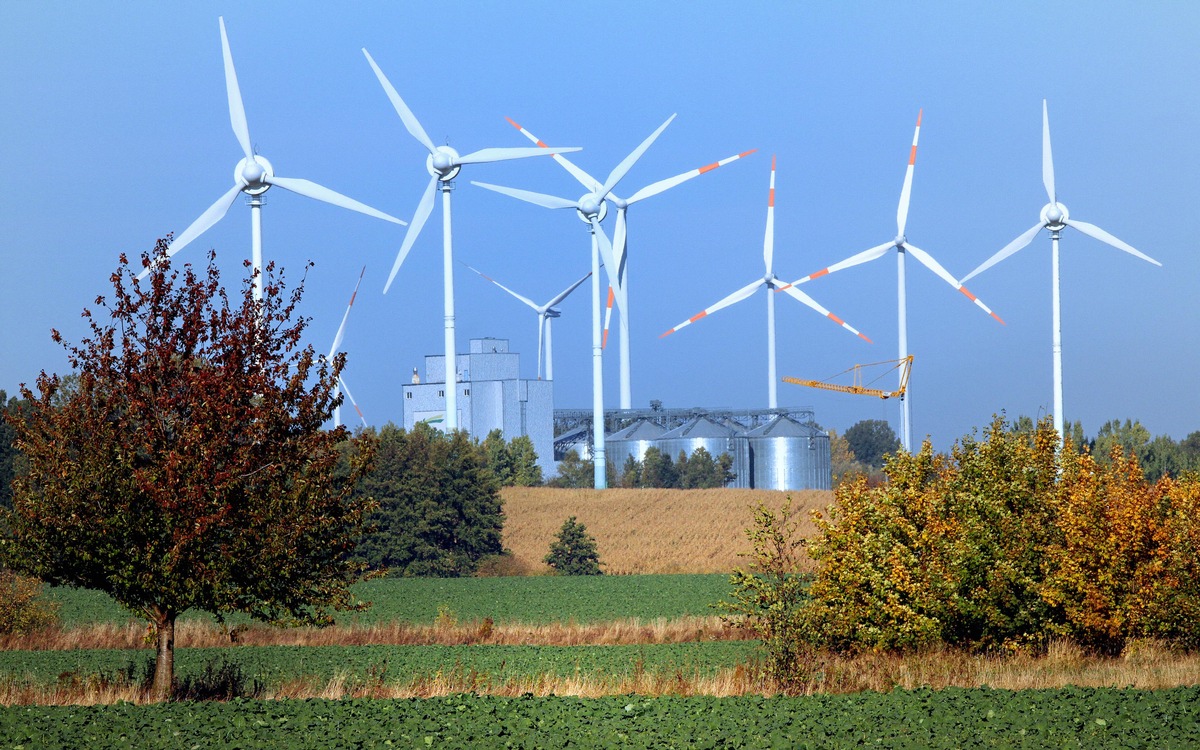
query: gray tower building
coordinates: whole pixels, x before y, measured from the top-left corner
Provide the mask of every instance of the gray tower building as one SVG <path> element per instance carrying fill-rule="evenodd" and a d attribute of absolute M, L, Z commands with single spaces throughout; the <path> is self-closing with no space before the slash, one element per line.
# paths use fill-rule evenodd
<path fill-rule="evenodd" d="M 473 437 L 483 440 L 492 429 L 500 429 L 506 441 L 526 434 L 532 441 L 544 476 L 548 478 L 556 474 L 553 456 L 553 394 L 551 381 L 520 379 L 519 374 L 519 354 L 510 352 L 508 339 L 470 339 L 469 354 L 457 354 L 452 383 L 457 390 L 458 426 Z M 425 360 L 425 376 L 422 382 L 402 386 L 404 427 L 410 431 L 418 421 L 440 428 L 445 421 L 445 388 L 450 387 L 446 379 L 445 355 L 426 355 Z"/>

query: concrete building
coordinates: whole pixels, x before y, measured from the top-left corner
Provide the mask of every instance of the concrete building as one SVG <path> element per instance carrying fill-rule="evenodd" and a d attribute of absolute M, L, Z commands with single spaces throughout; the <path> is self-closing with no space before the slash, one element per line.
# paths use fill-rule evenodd
<path fill-rule="evenodd" d="M 454 385 L 457 390 L 458 426 L 473 437 L 483 440 L 492 429 L 500 429 L 506 441 L 526 434 L 532 441 L 544 476 L 548 478 L 556 473 L 553 458 L 553 400 L 552 381 L 520 379 L 519 374 L 519 354 L 509 351 L 508 339 L 479 338 L 469 340 L 469 353 L 456 355 Z M 419 421 L 441 428 L 445 419 L 446 359 L 444 355 L 426 355 L 425 360 L 425 375 L 421 382 L 402 386 L 404 428 L 411 430 Z"/>

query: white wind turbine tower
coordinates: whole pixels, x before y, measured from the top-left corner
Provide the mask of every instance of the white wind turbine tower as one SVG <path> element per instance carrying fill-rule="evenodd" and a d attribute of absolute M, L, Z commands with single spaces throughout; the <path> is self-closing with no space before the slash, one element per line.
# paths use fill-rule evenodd
<path fill-rule="evenodd" d="M 252 261 L 255 274 L 253 287 L 255 299 L 262 299 L 262 256 L 261 197 L 270 187 L 275 186 L 318 200 L 402 225 L 402 221 L 308 180 L 275 176 L 270 161 L 254 152 L 239 86 L 222 16 L 219 21 L 223 53 L 227 92 L 232 128 L 244 154 L 234 169 L 234 185 L 184 231 L 173 240 L 168 249 L 168 258 L 178 252 L 221 219 L 241 192 L 250 197 L 252 224 Z M 143 278 L 149 273 L 147 268 L 138 277 Z"/>
<path fill-rule="evenodd" d="M 1054 426 L 1061 440 L 1064 435 L 1060 293 L 1059 237 L 1063 228 L 1069 226 L 1113 247 L 1158 266 L 1162 264 L 1095 225 L 1070 218 L 1066 207 L 1057 200 L 1049 128 L 1047 102 L 1043 99 L 1043 182 L 1049 201 L 1041 210 L 1038 223 L 1011 242 L 965 277 L 964 281 L 971 278 L 1012 255 L 1029 244 L 1041 228 L 1049 230 L 1051 240 L 1052 296 L 1053 408 Z"/>
<path fill-rule="evenodd" d="M 350 311 L 355 301 L 365 270 L 364 265 L 359 277 L 332 344 L 327 360 L 331 362 L 336 355 L 342 343 Z M 337 379 L 339 388 L 343 391 L 354 407 L 363 425 L 368 425 L 362 412 L 341 375 Z M 333 418 L 335 428 L 342 424 L 340 411 L 341 407 L 339 406 L 334 409 Z"/>
<path fill-rule="evenodd" d="M 654 183 L 639 190 L 627 199 L 622 199 L 610 191 L 606 199 L 618 208 L 613 241 L 614 260 L 617 266 L 616 275 L 624 295 L 625 304 L 622 308 L 619 322 L 621 335 L 619 352 L 620 362 L 620 405 L 622 409 L 632 409 L 628 297 L 628 272 L 626 214 L 628 206 L 658 194 L 700 175 L 753 153 L 758 149 L 752 149 Z M 561 155 L 556 154 L 552 157 L 587 189 L 594 190 L 602 183 Z M 538 146 L 548 148 L 539 138 L 510 118 L 506 118 L 510 124 Z M 613 292 L 611 286 L 604 325 L 604 343 L 606 343 L 612 304 Z"/>
<path fill-rule="evenodd" d="M 761 288 L 767 288 L 768 388 L 768 404 L 771 409 L 778 409 L 777 396 L 775 301 L 774 291 L 784 290 L 791 296 L 866 341 L 870 339 L 793 286 L 784 284 L 773 272 L 774 234 L 775 171 L 776 162 L 773 156 L 772 161 L 763 254 L 765 272 L 762 277 L 750 283 L 664 333 L 659 338 L 665 337 L 713 313 L 750 297 Z"/>
<path fill-rule="evenodd" d="M 603 259 L 610 283 L 614 287 L 618 306 L 624 318 L 626 301 L 617 273 L 612 246 L 599 224 L 607 214 L 606 198 L 634 164 L 676 116 L 672 115 L 614 168 L 604 183 L 596 185 L 578 199 L 572 200 L 544 194 L 472 181 L 472 184 L 551 209 L 575 209 L 579 218 L 588 225 L 591 238 L 592 261 L 593 357 L 593 443 L 594 489 L 606 489 L 606 459 L 604 425 L 600 279 L 599 268 Z"/>
<path fill-rule="evenodd" d="M 365 48 L 363 53 L 408 132 L 429 151 L 425 166 L 432 177 L 419 203 L 384 288 L 386 294 L 403 262 L 432 211 L 436 192 L 441 184 L 443 213 L 444 335 L 446 386 L 446 402 L 445 427 L 448 433 L 458 428 L 456 372 L 455 329 L 451 216 L 451 201 L 452 181 L 463 165 L 550 155 L 542 148 L 489 148 L 462 155 L 450 146 L 435 146 L 412 112 Z M 572 152 L 580 148 L 559 148 L 555 151 Z"/>
<path fill-rule="evenodd" d="M 894 247 L 897 252 L 899 361 L 908 357 L 906 312 L 905 256 L 910 254 L 939 277 L 963 294 L 997 321 L 1003 324 L 1003 320 L 942 267 L 931 255 L 908 242 L 905 232 L 922 114 L 922 110 L 919 112 L 897 212 L 897 235 L 894 239 L 864 251 L 793 282 L 796 286 L 813 279 L 881 257 Z M 901 397 L 901 437 L 904 449 L 911 452 L 912 448 L 910 403 L 907 393 Z M 905 383 L 903 370 L 900 375 L 901 384 Z"/>
<path fill-rule="evenodd" d="M 544 304 L 539 305 L 469 265 L 464 264 L 468 268 L 534 310 L 538 316 L 538 352 L 537 379 L 542 380 L 543 350 L 544 354 L 546 380 L 553 381 L 552 328 L 552 320 L 561 316 L 561 312 L 555 307 L 560 304 L 578 287 L 591 276 L 590 272 L 575 282 Z"/>

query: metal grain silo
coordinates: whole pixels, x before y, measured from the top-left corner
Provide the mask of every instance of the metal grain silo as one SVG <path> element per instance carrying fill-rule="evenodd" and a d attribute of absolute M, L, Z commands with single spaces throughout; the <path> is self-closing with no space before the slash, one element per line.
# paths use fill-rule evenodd
<path fill-rule="evenodd" d="M 768 423 L 745 433 L 752 464 L 753 487 L 757 489 L 790 490 L 813 489 L 831 489 L 830 439 L 828 435 L 812 425 L 799 422 L 784 415 L 780 415 Z"/>
<path fill-rule="evenodd" d="M 643 461 L 647 448 L 656 445 L 656 439 L 666 432 L 665 428 L 647 419 L 639 419 L 605 438 L 606 459 L 615 469 L 619 476 L 626 462 L 630 457 L 639 462 Z"/>
<path fill-rule="evenodd" d="M 681 426 L 663 434 L 653 444 L 674 461 L 681 452 L 690 457 L 697 449 L 703 447 L 714 459 L 727 452 L 733 459 L 733 470 L 736 475 L 731 487 L 750 488 L 751 465 L 748 447 L 743 431 L 727 424 L 723 424 L 705 416 L 698 416 Z"/>

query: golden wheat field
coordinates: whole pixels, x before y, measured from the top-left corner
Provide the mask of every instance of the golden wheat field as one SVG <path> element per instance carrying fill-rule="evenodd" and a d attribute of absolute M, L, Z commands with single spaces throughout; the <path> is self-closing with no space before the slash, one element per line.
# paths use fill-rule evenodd
<path fill-rule="evenodd" d="M 806 524 L 802 527 L 806 536 L 816 531 L 810 520 L 812 510 L 823 509 L 834 501 L 832 491 L 781 491 L 726 489 L 696 490 L 647 489 L 613 489 L 603 490 L 510 487 L 502 490 L 506 517 L 503 530 L 504 547 L 512 552 L 515 570 L 533 573 L 548 571 L 542 560 L 566 518 L 574 515 L 595 539 L 604 571 L 615 574 L 673 573 L 727 573 L 746 562 L 738 556 L 750 550 L 744 530 L 751 524 L 752 508 L 760 502 L 778 508 L 789 496 Z"/>

